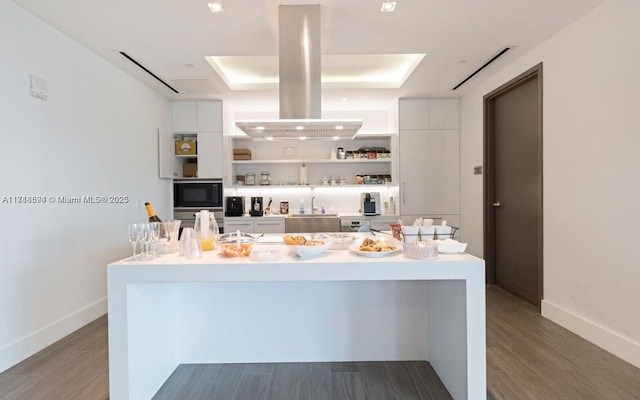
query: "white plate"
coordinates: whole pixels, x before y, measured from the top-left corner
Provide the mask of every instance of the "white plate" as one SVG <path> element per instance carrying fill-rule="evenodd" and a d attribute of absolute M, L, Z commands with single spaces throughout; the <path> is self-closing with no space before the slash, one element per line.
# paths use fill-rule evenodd
<path fill-rule="evenodd" d="M 402 251 L 402 249 L 397 247 L 397 248 L 391 251 L 379 252 L 360 251 L 359 249 L 360 245 L 358 244 L 350 247 L 350 251 L 358 255 L 371 258 L 377 258 L 391 256 L 397 254 Z"/>
<path fill-rule="evenodd" d="M 352 253 L 366 257 L 375 258 L 391 256 L 400 253 L 402 250 L 402 243 L 399 241 L 389 236 L 387 237 L 381 237 L 377 236 L 377 237 L 369 239 L 380 240 L 386 242 L 391 245 L 395 246 L 395 249 L 390 251 L 377 252 L 361 251 L 359 249 L 364 239 L 359 239 L 356 243 L 349 247 L 349 249 Z"/>

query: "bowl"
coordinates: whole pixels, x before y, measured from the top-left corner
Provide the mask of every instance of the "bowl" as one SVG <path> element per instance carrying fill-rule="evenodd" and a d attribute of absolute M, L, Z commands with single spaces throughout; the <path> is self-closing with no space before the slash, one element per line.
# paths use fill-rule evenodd
<path fill-rule="evenodd" d="M 239 232 L 232 233 L 226 234 L 218 236 L 217 244 L 220 249 L 220 254 L 224 257 L 247 257 L 250 255 L 255 243 L 256 239 L 252 236 L 248 234 Z"/>
<path fill-rule="evenodd" d="M 439 253 L 447 254 L 462 253 L 466 250 L 467 243 L 461 243 L 456 240 L 452 239 L 447 239 L 443 240 L 436 240 L 432 241 L 437 244 Z"/>
<path fill-rule="evenodd" d="M 437 243 L 434 241 L 414 241 L 416 242 L 406 243 L 408 242 L 403 243 L 403 253 L 408 257 L 416 259 L 430 259 L 437 258 L 439 252 Z"/>
<path fill-rule="evenodd" d="M 354 242 L 356 238 L 352 235 L 347 233 L 332 233 L 327 236 L 328 239 L 331 240 L 331 244 L 330 249 L 335 250 L 345 250 L 349 248 Z"/>
<path fill-rule="evenodd" d="M 322 244 L 310 245 L 286 245 L 292 252 L 292 253 L 301 258 L 304 258 L 317 256 L 325 252 L 332 244 L 331 240 L 324 239 L 314 241 L 314 243 L 322 242 Z"/>

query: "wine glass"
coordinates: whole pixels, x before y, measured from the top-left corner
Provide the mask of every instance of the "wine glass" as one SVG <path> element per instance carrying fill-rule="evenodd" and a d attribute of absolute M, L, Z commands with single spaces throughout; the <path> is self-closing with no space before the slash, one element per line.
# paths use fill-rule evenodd
<path fill-rule="evenodd" d="M 138 229 L 138 224 L 133 223 L 128 225 L 128 235 L 129 241 L 132 247 L 132 257 L 129 259 L 133 261 L 137 260 L 136 251 L 137 244 L 139 240 Z"/>
<path fill-rule="evenodd" d="M 160 227 L 158 222 L 150 222 L 149 224 L 150 242 L 150 252 L 151 258 L 155 258 L 159 256 L 157 254 L 156 251 L 156 246 L 157 242 L 159 239 L 160 231 Z"/>
<path fill-rule="evenodd" d="M 138 260 L 148 260 L 151 258 L 149 252 L 149 245 L 151 237 L 149 223 L 139 223 L 139 238 L 141 242 L 141 254 Z"/>

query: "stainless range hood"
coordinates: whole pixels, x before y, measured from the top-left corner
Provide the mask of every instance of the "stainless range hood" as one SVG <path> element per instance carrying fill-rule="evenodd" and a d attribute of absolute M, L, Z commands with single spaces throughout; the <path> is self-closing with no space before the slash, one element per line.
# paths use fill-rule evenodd
<path fill-rule="evenodd" d="M 320 139 L 353 138 L 362 125 L 362 120 L 321 120 L 321 59 L 320 36 L 320 5 L 279 5 L 279 90 L 280 120 L 250 120 L 236 121 L 236 126 L 252 138 L 277 139 Z"/>

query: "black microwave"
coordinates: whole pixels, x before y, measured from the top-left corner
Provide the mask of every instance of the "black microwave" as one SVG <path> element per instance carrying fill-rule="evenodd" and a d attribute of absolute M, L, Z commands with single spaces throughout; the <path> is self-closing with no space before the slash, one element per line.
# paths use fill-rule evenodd
<path fill-rule="evenodd" d="M 174 209 L 223 209 L 223 185 L 221 180 L 188 180 L 180 181 L 174 180 Z"/>

